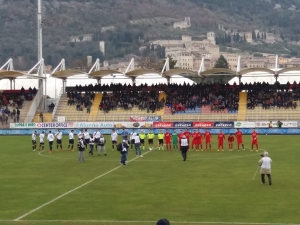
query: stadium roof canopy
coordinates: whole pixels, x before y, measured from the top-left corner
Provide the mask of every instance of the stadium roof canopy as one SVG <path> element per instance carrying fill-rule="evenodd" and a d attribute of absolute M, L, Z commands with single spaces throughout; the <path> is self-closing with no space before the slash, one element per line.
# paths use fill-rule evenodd
<path fill-rule="evenodd" d="M 204 77 L 212 75 L 236 75 L 236 72 L 229 69 L 221 68 L 215 68 L 201 72 L 201 76 L 205 76 Z"/>
<path fill-rule="evenodd" d="M 284 73 L 291 72 L 299 72 L 300 71 L 300 67 L 291 67 L 289 68 L 285 68 L 278 71 L 277 74 L 279 74 L 279 75 Z"/>
<path fill-rule="evenodd" d="M 87 74 L 81 71 L 73 70 L 67 69 L 69 70 L 65 70 L 57 71 L 54 73 L 50 75 L 54 78 L 62 79 L 64 80 L 72 76 L 79 75 L 85 75 Z"/>
<path fill-rule="evenodd" d="M 89 74 L 90 77 L 93 78 L 102 78 L 102 77 L 115 74 L 121 75 L 124 74 L 116 70 L 96 70 L 98 71 L 94 71 Z"/>
<path fill-rule="evenodd" d="M 15 79 L 17 78 L 25 75 L 25 73 L 18 71 L 11 70 L 13 71 L 7 70 L 1 70 L 0 73 L 0 79 Z"/>
<path fill-rule="evenodd" d="M 135 78 L 142 75 L 151 74 L 160 74 L 157 71 L 149 69 L 137 69 L 126 73 L 125 76 L 132 78 Z"/>
<path fill-rule="evenodd" d="M 185 77 L 197 76 L 197 72 L 189 70 L 184 69 L 180 69 L 181 68 L 177 69 L 173 69 L 166 71 L 162 74 L 162 76 L 168 78 L 166 77 L 171 77 L 175 75 L 179 75 Z"/>
<path fill-rule="evenodd" d="M 242 71 L 238 72 L 238 75 L 242 75 L 241 76 L 249 73 L 258 72 L 265 72 L 270 74 L 274 74 L 275 76 L 275 71 L 270 69 L 264 68 L 247 68 L 249 69 L 240 70 Z"/>

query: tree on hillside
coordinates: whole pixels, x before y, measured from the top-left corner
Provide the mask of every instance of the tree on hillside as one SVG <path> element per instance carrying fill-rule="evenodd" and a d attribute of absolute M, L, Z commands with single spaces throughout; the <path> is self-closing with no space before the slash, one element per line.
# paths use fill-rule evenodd
<path fill-rule="evenodd" d="M 169 55 L 168 54 L 169 62 L 170 69 L 174 69 L 177 62 L 177 60 L 175 60 Z"/>
<path fill-rule="evenodd" d="M 254 30 L 252 33 L 252 39 L 255 40 L 256 40 L 256 35 Z"/>
<path fill-rule="evenodd" d="M 223 55 L 221 55 L 214 66 L 214 68 L 222 68 L 229 69 L 229 65 L 226 59 Z"/>
<path fill-rule="evenodd" d="M 149 57 L 142 57 L 137 60 L 139 66 L 143 69 L 150 69 L 158 72 L 162 72 L 161 71 L 163 67 L 163 61 L 159 59 L 155 53 L 151 53 Z"/>
<path fill-rule="evenodd" d="M 260 39 L 260 35 L 261 34 L 257 33 L 257 39 Z"/>

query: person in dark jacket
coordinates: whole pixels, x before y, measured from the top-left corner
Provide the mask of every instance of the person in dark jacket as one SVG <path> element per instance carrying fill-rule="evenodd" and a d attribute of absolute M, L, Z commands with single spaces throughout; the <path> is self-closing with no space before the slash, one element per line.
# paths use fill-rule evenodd
<path fill-rule="evenodd" d="M 86 161 L 84 159 L 84 154 L 85 146 L 84 139 L 82 136 L 82 138 L 78 140 L 78 147 L 79 151 L 78 158 L 78 162 L 82 162 Z"/>
<path fill-rule="evenodd" d="M 125 166 L 126 164 L 127 156 L 126 158 L 127 154 L 127 150 L 129 147 L 128 142 L 125 140 L 124 139 L 122 143 L 119 143 L 118 147 L 117 148 L 119 152 L 120 150 L 121 156 L 120 164 Z"/>

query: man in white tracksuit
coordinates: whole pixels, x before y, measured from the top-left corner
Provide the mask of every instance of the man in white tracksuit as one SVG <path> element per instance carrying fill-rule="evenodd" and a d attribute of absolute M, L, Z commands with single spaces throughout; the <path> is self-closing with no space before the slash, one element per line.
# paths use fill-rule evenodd
<path fill-rule="evenodd" d="M 269 181 L 269 185 L 273 184 L 272 183 L 271 178 L 271 165 L 272 161 L 271 158 L 268 157 L 268 152 L 264 152 L 263 155 L 263 157 L 259 160 L 259 164 L 261 167 L 261 180 L 262 184 L 265 184 L 265 175 L 267 175 Z"/>

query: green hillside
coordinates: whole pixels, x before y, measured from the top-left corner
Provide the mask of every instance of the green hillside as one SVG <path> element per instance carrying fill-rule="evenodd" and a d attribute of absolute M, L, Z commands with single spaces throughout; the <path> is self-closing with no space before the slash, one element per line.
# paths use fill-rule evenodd
<path fill-rule="evenodd" d="M 59 62 L 61 58 L 65 58 L 69 66 L 75 65 L 78 59 L 91 55 L 95 58 L 106 59 L 120 58 L 128 54 L 139 54 L 139 47 L 152 39 L 161 38 L 179 38 L 181 34 L 189 34 L 195 37 L 200 37 L 210 30 L 217 31 L 218 24 L 222 24 L 228 29 L 235 29 L 243 31 L 258 29 L 266 31 L 271 31 L 278 34 L 283 32 L 286 37 L 297 37 L 300 33 L 300 15 L 298 11 L 300 7 L 300 1 L 296 0 L 226 0 L 124 0 L 120 1 L 116 0 L 43 0 L 44 22 L 44 57 L 47 64 L 54 65 Z M 14 57 L 16 69 L 28 69 L 37 61 L 36 32 L 36 22 L 37 0 L 0 0 L 0 63 L 4 63 L 10 57 Z M 191 17 L 192 27 L 186 30 L 173 29 L 173 22 L 182 20 L 187 16 Z M 70 43 L 70 36 L 92 34 L 94 39 L 90 42 Z M 107 41 L 105 58 L 99 50 L 99 40 Z M 105 26 L 115 26 L 115 31 L 100 32 Z"/>

